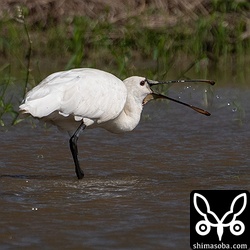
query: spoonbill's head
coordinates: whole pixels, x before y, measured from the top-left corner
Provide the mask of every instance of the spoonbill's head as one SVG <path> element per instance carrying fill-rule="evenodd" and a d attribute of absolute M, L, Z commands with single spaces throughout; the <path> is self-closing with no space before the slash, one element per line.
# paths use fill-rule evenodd
<path fill-rule="evenodd" d="M 150 85 L 148 81 L 145 77 L 133 76 L 128 78 L 127 78 L 123 81 L 127 89 L 129 95 L 133 96 L 134 99 L 138 102 L 142 104 L 145 104 L 144 101 L 145 98 L 149 95 L 153 93 L 153 91 L 150 87 Z"/>
<path fill-rule="evenodd" d="M 204 110 L 194 106 L 166 96 L 158 93 L 154 91 L 151 87 L 155 85 L 168 84 L 176 83 L 195 82 L 204 82 L 213 85 L 216 83 L 214 81 L 201 79 L 187 80 L 174 80 L 162 82 L 163 81 L 156 81 L 150 80 L 144 77 L 134 76 L 127 78 L 123 81 L 127 88 L 128 92 L 128 94 L 133 96 L 136 100 L 144 105 L 148 102 L 154 99 L 167 99 L 178 103 L 186 106 L 193 109 L 195 111 L 208 116 L 210 115 L 210 113 Z"/>
<path fill-rule="evenodd" d="M 151 87 L 154 85 L 159 84 L 163 84 L 163 82 L 161 82 L 150 80 L 144 77 L 136 76 L 132 76 L 128 78 L 127 78 L 123 81 L 127 89 L 128 93 L 128 95 L 132 95 L 135 100 L 136 100 L 143 105 L 144 105 L 151 100 L 160 98 L 164 98 L 166 97 L 162 95 L 155 92 L 154 91 Z"/>

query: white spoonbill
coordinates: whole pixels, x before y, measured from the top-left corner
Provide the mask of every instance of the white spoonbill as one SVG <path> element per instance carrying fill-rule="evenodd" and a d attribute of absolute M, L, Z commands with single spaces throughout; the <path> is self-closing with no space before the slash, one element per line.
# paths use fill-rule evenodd
<path fill-rule="evenodd" d="M 191 108 L 198 112 L 207 115 L 211 115 L 207 111 L 154 92 L 150 87 L 158 84 L 167 84 L 177 82 L 205 82 L 213 85 L 215 82 L 208 80 L 182 80 L 162 82 L 152 81 L 144 77 L 133 76 L 128 78 L 123 81 L 111 74 L 100 70 L 88 68 L 80 68 L 54 73 L 45 78 L 42 82 L 27 93 L 25 98 L 19 108 L 21 113 L 30 114 L 34 117 L 57 126 L 61 130 L 67 131 L 70 136 L 69 144 L 75 165 L 75 171 L 78 179 L 84 178 L 84 173 L 80 167 L 78 159 L 77 141 L 80 134 L 85 128 L 90 128 L 101 127 L 113 133 L 121 133 L 131 131 L 138 125 L 143 107 L 147 102 L 153 99 L 162 98 L 168 99 L 182 104 Z"/>

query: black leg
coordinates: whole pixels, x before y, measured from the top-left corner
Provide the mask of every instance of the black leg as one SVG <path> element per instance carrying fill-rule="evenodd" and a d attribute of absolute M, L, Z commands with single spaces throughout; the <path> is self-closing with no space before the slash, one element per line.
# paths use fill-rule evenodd
<path fill-rule="evenodd" d="M 78 155 L 77 142 L 79 136 L 82 130 L 83 130 L 87 127 L 86 126 L 83 122 L 81 124 L 70 139 L 69 141 L 70 145 L 70 149 L 74 160 L 75 166 L 75 171 L 78 178 L 78 179 L 82 179 L 84 177 L 84 173 L 80 166 L 77 155 Z"/>

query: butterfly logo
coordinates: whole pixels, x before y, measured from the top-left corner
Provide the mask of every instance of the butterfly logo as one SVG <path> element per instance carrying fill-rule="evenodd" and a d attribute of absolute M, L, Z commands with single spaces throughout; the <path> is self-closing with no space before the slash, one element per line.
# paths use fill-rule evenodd
<path fill-rule="evenodd" d="M 225 213 L 220 220 L 214 212 L 210 210 L 210 205 L 206 198 L 202 195 L 198 193 L 194 193 L 193 199 L 193 203 L 196 210 L 204 219 L 199 221 L 196 225 L 195 229 L 198 234 L 202 236 L 208 235 L 212 227 L 217 228 L 217 234 L 220 242 L 222 239 L 225 227 L 229 227 L 231 233 L 236 236 L 243 234 L 245 230 L 245 226 L 243 222 L 236 218 L 243 212 L 246 207 L 247 203 L 247 194 L 243 193 L 236 196 L 231 203 L 230 210 Z M 239 210 L 236 209 L 240 206 L 235 206 L 236 203 L 240 203 L 240 199 L 243 199 L 243 204 Z M 200 202 L 200 208 L 197 202 L 200 198 Z M 201 206 L 202 202 L 204 206 Z M 203 210 L 205 206 L 205 211 Z M 226 222 L 227 219 L 227 224 Z"/>

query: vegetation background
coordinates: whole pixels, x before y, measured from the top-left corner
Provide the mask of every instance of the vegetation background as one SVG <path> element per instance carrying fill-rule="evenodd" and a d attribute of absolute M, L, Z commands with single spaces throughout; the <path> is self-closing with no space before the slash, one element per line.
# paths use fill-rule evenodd
<path fill-rule="evenodd" d="M 250 5 L 249 0 L 139 0 L 73 0 L 69 1 L 61 0 L 1 0 L 0 15 L 0 124 L 3 126 L 17 123 L 17 107 L 28 90 L 52 72 L 78 67 L 93 67 L 105 70 L 115 74 L 122 79 L 131 75 L 144 75 L 151 79 L 207 78 L 215 80 L 222 86 L 233 84 L 237 86 L 247 86 L 249 78 L 250 26 Z"/>

